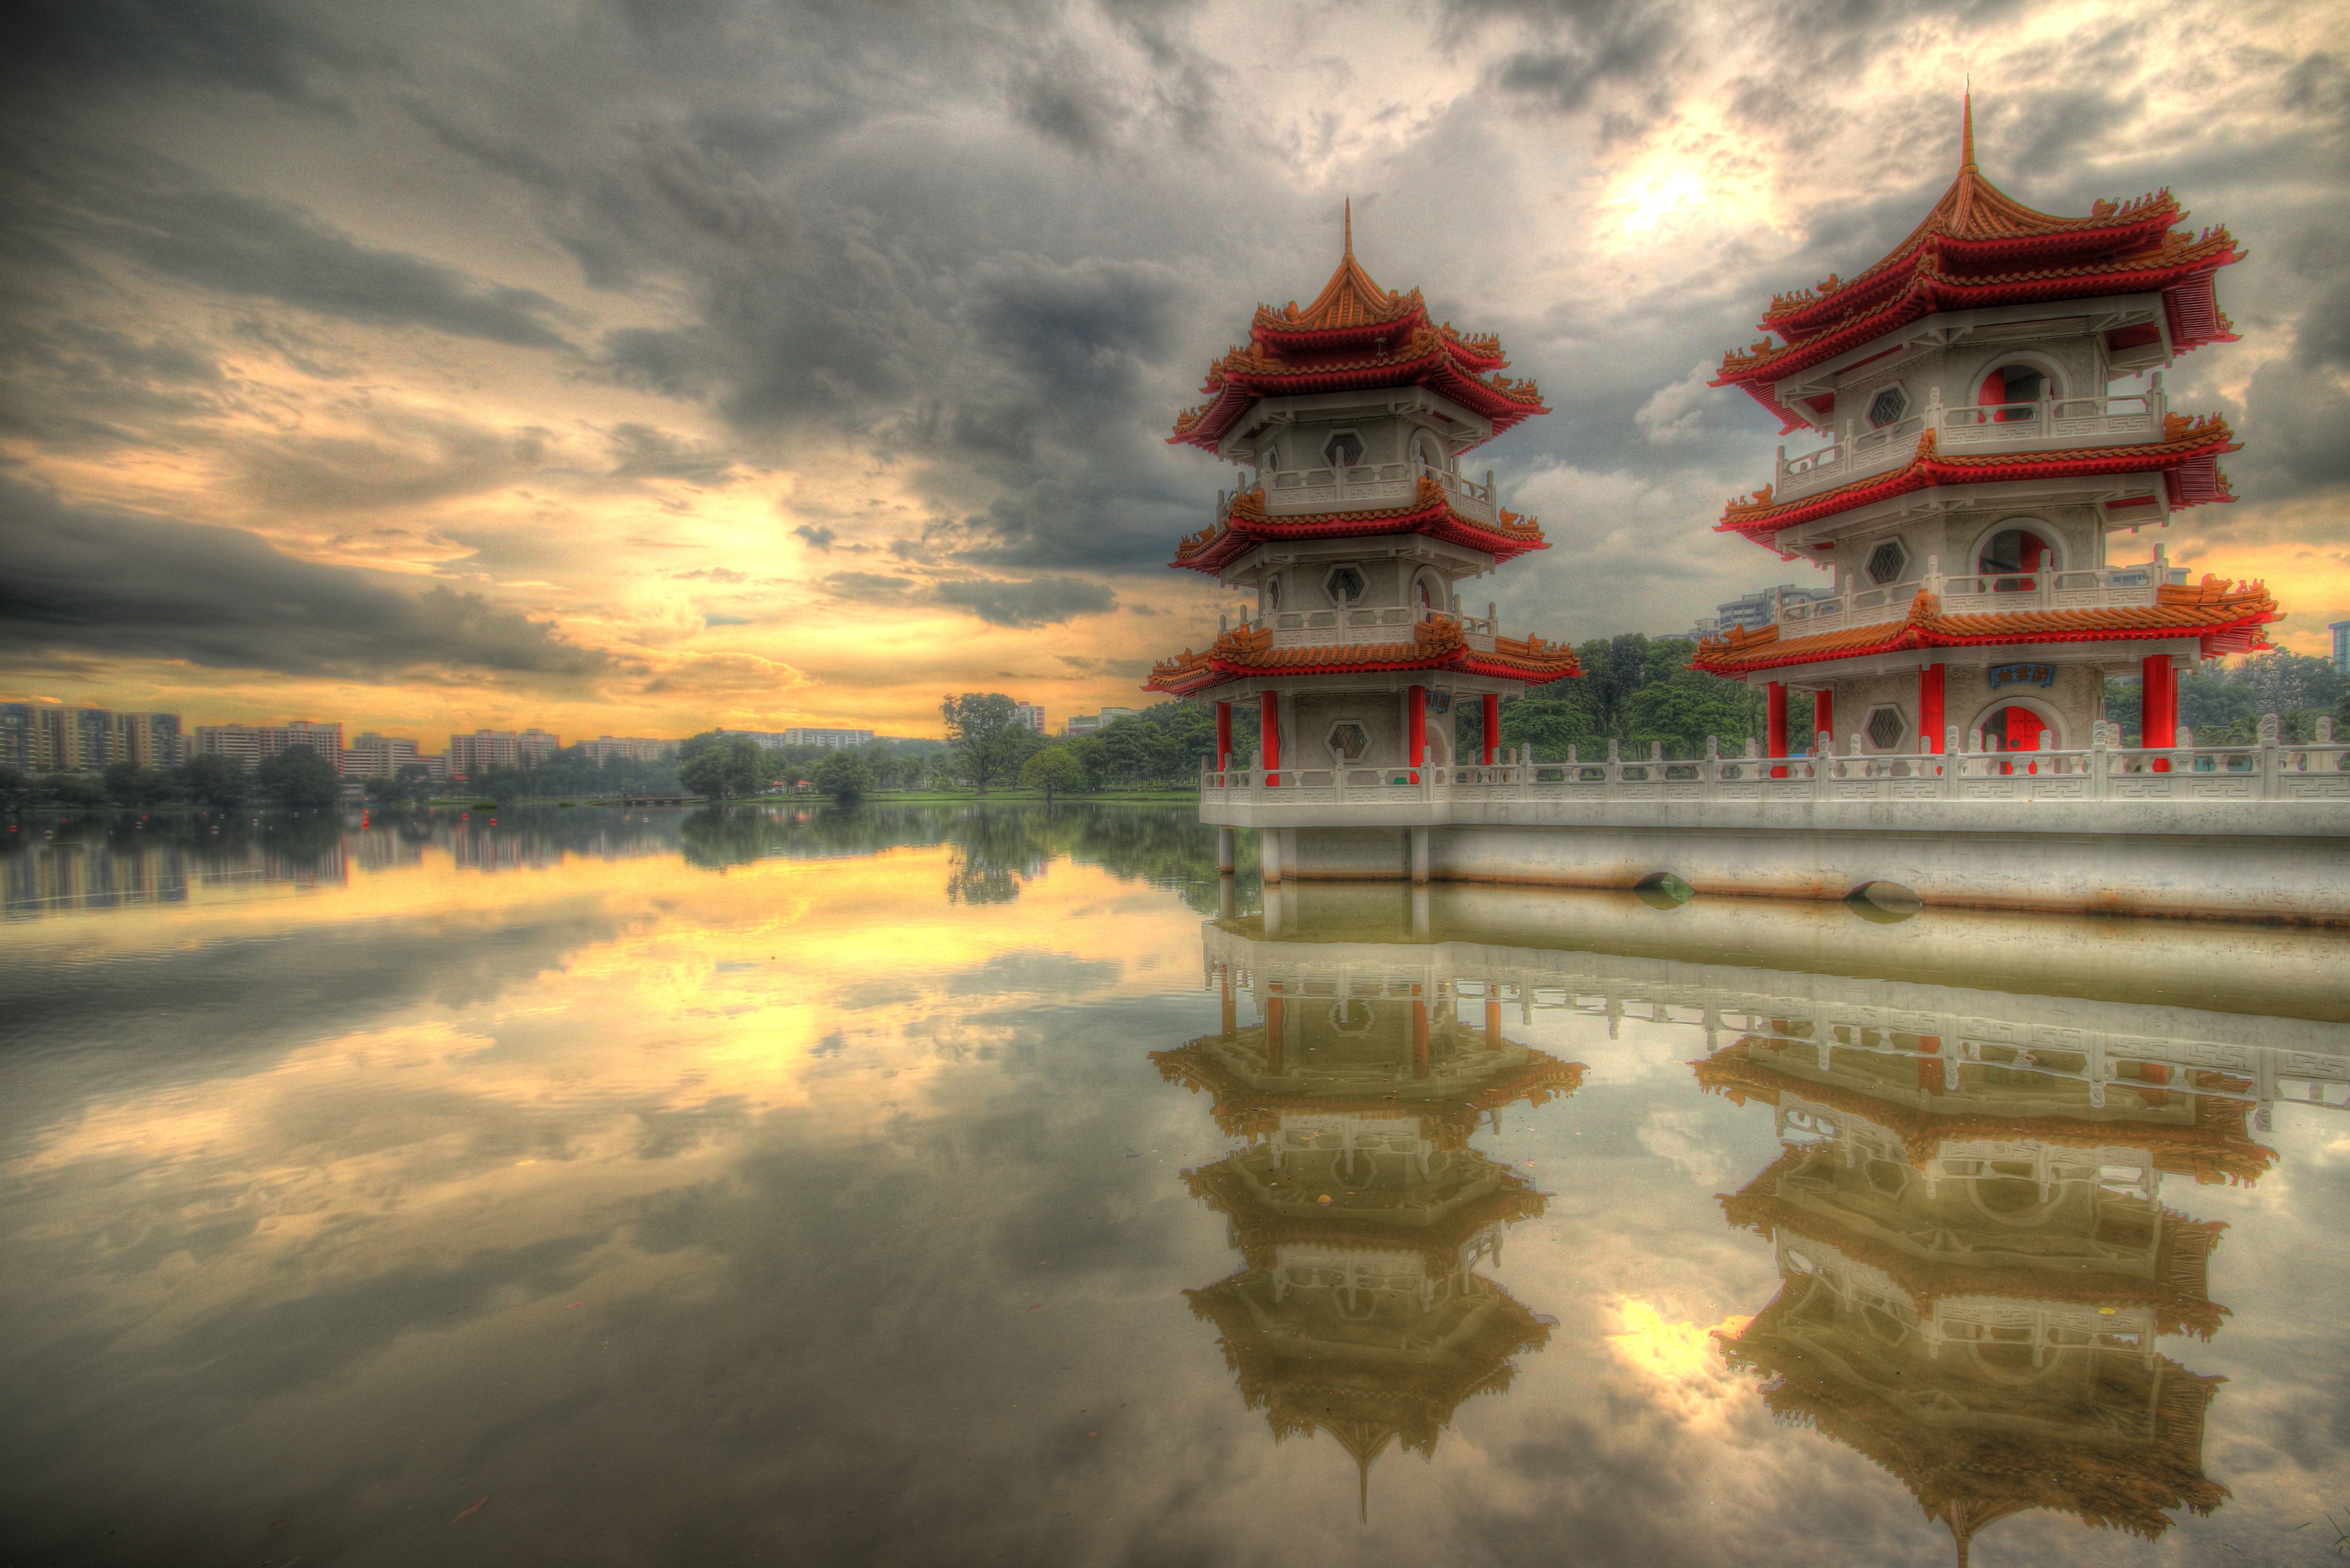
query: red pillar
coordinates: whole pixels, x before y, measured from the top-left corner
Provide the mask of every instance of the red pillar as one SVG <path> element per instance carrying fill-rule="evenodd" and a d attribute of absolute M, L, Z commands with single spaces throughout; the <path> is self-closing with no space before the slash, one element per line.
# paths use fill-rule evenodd
<path fill-rule="evenodd" d="M 1411 783 L 1419 783 L 1418 771 L 1424 765 L 1426 743 L 1426 689 L 1415 684 L 1407 690 L 1409 766 L 1412 769 Z"/>
<path fill-rule="evenodd" d="M 1218 701 L 1215 705 L 1216 730 L 1215 747 L 1216 772 L 1223 772 L 1229 767 L 1232 749 L 1232 704 L 1228 701 Z"/>
<path fill-rule="evenodd" d="M 1229 1041 L 1236 1036 L 1236 1002 L 1231 975 L 1228 970 L 1222 976 L 1221 1002 L 1221 1038 Z"/>
<path fill-rule="evenodd" d="M 1423 1079 L 1429 1076 L 1430 1069 L 1430 1028 L 1428 1004 L 1424 999 L 1415 996 L 1411 1003 L 1411 1032 L 1412 1074 L 1415 1078 Z"/>
<path fill-rule="evenodd" d="M 1267 784 L 1277 784 L 1280 762 L 1280 730 L 1276 692 L 1261 692 L 1261 742 Z"/>
<path fill-rule="evenodd" d="M 1484 1023 L 1485 1044 L 1489 1049 L 1500 1050 L 1503 1044 L 1502 1019 L 1502 1005 L 1499 1000 L 1489 996 L 1485 1003 L 1485 1020 Z"/>
<path fill-rule="evenodd" d="M 1944 751 L 1946 723 L 1945 708 L 1945 667 L 1939 663 L 1921 668 L 1918 672 L 1918 704 L 1920 729 L 1928 742 L 1931 752 L 1939 754 Z"/>
<path fill-rule="evenodd" d="M 2166 748 L 2177 743 L 2177 693 L 2176 674 L 2168 653 L 2147 657 L 2142 662 L 2142 704 L 2141 745 L 2149 748 Z"/>
<path fill-rule="evenodd" d="M 1486 693 L 1482 699 L 1483 737 L 1482 763 L 1490 767 L 1495 763 L 1497 754 L 1500 698 L 1496 693 Z"/>
<path fill-rule="evenodd" d="M 1773 757 L 1783 757 L 1789 754 L 1787 727 L 1787 692 L 1783 682 L 1766 682 L 1766 732 L 1765 755 Z M 1786 771 L 1783 768 L 1773 770 L 1773 777 L 1786 777 Z"/>
<path fill-rule="evenodd" d="M 1824 689 L 1814 691 L 1814 717 L 1812 724 L 1814 743 L 1817 732 L 1827 732 L 1832 738 L 1835 734 L 1833 691 Z"/>
<path fill-rule="evenodd" d="M 1284 1023 L 1284 997 L 1275 994 L 1268 997 L 1264 1004 L 1264 1034 L 1268 1071 L 1274 1075 L 1282 1074 Z"/>

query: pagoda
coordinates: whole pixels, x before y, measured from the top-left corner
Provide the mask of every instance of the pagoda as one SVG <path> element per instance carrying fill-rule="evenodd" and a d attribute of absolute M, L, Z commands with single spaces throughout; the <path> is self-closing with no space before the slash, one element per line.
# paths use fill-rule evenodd
<path fill-rule="evenodd" d="M 1790 756 L 1785 699 L 1792 689 L 1814 693 L 1814 725 L 1859 754 L 1943 753 L 1960 735 L 1969 752 L 2087 748 L 2101 720 L 2105 679 L 2134 670 L 2143 677 L 2143 747 L 2178 744 L 2176 673 L 2207 658 L 2266 649 L 2260 628 L 2281 615 L 2261 583 L 2186 582 L 2157 544 L 2148 558 L 2118 565 L 2108 556 L 2113 535 L 2165 524 L 2178 509 L 2233 500 L 2217 460 L 2239 448 L 2223 419 L 2171 412 L 2160 374 L 2179 353 L 2235 337 L 2215 298 L 2215 274 L 2244 255 L 2224 227 L 2190 233 L 2168 190 L 2067 218 L 2034 211 L 1997 190 L 1976 166 L 1970 100 L 1962 115 L 1960 168 L 1948 191 L 1901 244 L 1859 275 L 1773 299 L 1752 347 L 1725 355 L 1715 386 L 1740 387 L 1791 431 L 1810 429 L 1830 444 L 1790 460 L 1782 446 L 1773 483 L 1727 507 L 1718 528 L 1835 572 L 1832 597 L 1780 607 L 1772 623 L 1702 641 L 1692 667 L 1766 689 L 1770 756 Z M 2150 371 L 2142 391 L 2115 383 Z"/>
<path fill-rule="evenodd" d="M 1535 636 L 1501 636 L 1491 605 L 1482 618 L 1463 613 L 1457 587 L 1546 543 L 1535 520 L 1500 508 L 1491 471 L 1481 483 L 1461 472 L 1461 456 L 1544 409 L 1534 382 L 1506 379 L 1499 338 L 1431 322 L 1420 293 L 1381 290 L 1352 253 L 1350 208 L 1341 262 L 1310 306 L 1257 307 L 1247 341 L 1210 367 L 1201 404 L 1179 417 L 1170 443 L 1194 446 L 1249 472 L 1220 500 L 1214 523 L 1181 542 L 1172 564 L 1253 595 L 1254 602 L 1202 652 L 1187 651 L 1153 668 L 1147 689 L 1215 703 L 1217 773 L 1232 766 L 1232 703 L 1258 703 L 1263 782 L 1277 786 L 1284 770 L 1332 788 L 1421 783 L 1423 771 L 1494 761 L 1500 701 L 1534 685 L 1580 673 L 1572 652 Z M 1480 701 L 1484 722 L 1480 757 L 1459 758 L 1453 723 L 1461 702 Z"/>
<path fill-rule="evenodd" d="M 1775 1414 L 1852 1446 L 1894 1475 L 1951 1534 L 1962 1565 L 1980 1530 L 2005 1516 L 2044 1508 L 2152 1540 L 2169 1528 L 2173 1511 L 2210 1513 L 2230 1495 L 2201 1468 L 2202 1421 L 2216 1385 L 2158 1351 L 2159 1334 L 2211 1335 L 2227 1314 L 2208 1296 L 2208 1262 L 2223 1226 L 2190 1219 L 2159 1201 L 2166 1174 L 2206 1182 L 2257 1180 L 2275 1155 L 2246 1136 L 2242 1079 L 2138 1064 L 2139 1079 L 2092 1087 L 2033 1067 L 2029 1051 L 2001 1063 L 1936 1059 L 1941 1042 L 1931 1037 L 1792 1039 L 1778 1032 L 1744 1037 L 1692 1065 L 1707 1090 L 1773 1106 L 1783 1152 L 1752 1183 L 1722 1199 L 1729 1221 L 1772 1241 L 1782 1283 L 1776 1298 L 1721 1347 L 1732 1365 L 1763 1376 L 1762 1396 Z"/>
<path fill-rule="evenodd" d="M 1356 966 L 1330 975 L 1316 944 L 1222 943 L 1211 937 L 1211 973 L 1223 988 L 1222 1031 L 1152 1056 L 1165 1079 L 1211 1096 L 1217 1126 L 1249 1146 L 1184 1178 L 1192 1193 L 1225 1218 L 1243 1267 L 1222 1281 L 1185 1293 L 1196 1315 L 1212 1324 L 1249 1408 L 1263 1411 L 1277 1440 L 1326 1432 L 1356 1462 L 1366 1496 L 1369 1466 L 1392 1446 L 1432 1456 L 1439 1436 L 1466 1398 L 1508 1387 L 1517 1356 L 1544 1345 L 1549 1326 L 1475 1267 L 1500 1255 L 1505 1229 L 1541 1213 L 1544 1201 L 1527 1179 L 1469 1147 L 1472 1132 L 1508 1104 L 1537 1105 L 1574 1093 L 1585 1070 L 1505 1037 L 1497 1002 L 1488 1002 L 1482 1026 L 1456 1023 L 1454 991 L 1411 966 Z M 1234 1005 L 1236 947 L 1259 991 L 1260 1023 L 1241 1026 Z"/>

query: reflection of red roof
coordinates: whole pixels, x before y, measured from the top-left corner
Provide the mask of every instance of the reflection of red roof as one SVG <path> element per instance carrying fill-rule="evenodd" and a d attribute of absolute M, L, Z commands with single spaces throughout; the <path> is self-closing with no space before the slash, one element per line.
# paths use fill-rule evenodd
<path fill-rule="evenodd" d="M 1945 613 L 1945 600 L 1922 590 L 1910 601 L 1908 618 L 1783 639 L 1778 624 L 1751 629 L 1742 626 L 1700 642 L 1689 668 L 1723 676 L 1901 650 L 2013 644 L 2123 641 L 2198 636 L 2205 656 L 2266 649 L 2257 628 L 2283 617 L 2262 583 L 2240 583 L 2233 587 L 2209 575 L 2200 585 L 2158 585 L 2154 606 Z"/>
<path fill-rule="evenodd" d="M 1750 498 L 1730 501 L 1715 531 L 1740 533 L 1773 548 L 1771 537 L 1786 529 L 1866 504 L 1942 485 L 2138 474 L 2161 474 L 2172 507 L 2232 503 L 2234 495 L 2215 460 L 2241 449 L 2226 421 L 2216 415 L 2199 420 L 2169 414 L 2163 441 L 2140 445 L 1941 456 L 1933 431 L 1921 432 L 1914 456 L 1903 466 L 1797 500 L 1777 501 L 1767 485 Z"/>
<path fill-rule="evenodd" d="M 1346 1196 L 1328 1207 L 1317 1205 L 1306 1212 L 1285 1212 L 1269 1206 L 1239 1168 L 1237 1155 L 1185 1176 L 1191 1192 L 1230 1219 L 1241 1251 L 1252 1270 L 1274 1268 L 1279 1246 L 1310 1243 L 1332 1248 L 1419 1254 L 1440 1274 L 1458 1266 L 1462 1250 L 1490 1226 L 1513 1224 L 1542 1214 L 1545 1200 L 1526 1178 L 1471 1153 L 1477 1179 L 1493 1183 L 1422 1222 L 1408 1218 L 1382 1218 L 1395 1211 L 1388 1204 L 1359 1211 L 1349 1207 Z"/>
<path fill-rule="evenodd" d="M 1356 1095 L 1285 1093 L 1275 1087 L 1259 1087 L 1233 1073 L 1208 1048 L 1214 1037 L 1204 1036 L 1181 1048 L 1151 1054 L 1164 1079 L 1211 1096 L 1213 1119 L 1227 1136 L 1263 1138 L 1278 1130 L 1283 1114 L 1336 1113 L 1412 1120 L 1419 1124 L 1421 1135 L 1441 1150 L 1467 1148 L 1470 1136 L 1486 1115 L 1499 1107 L 1522 1103 L 1531 1108 L 1575 1093 L 1587 1068 L 1529 1049 L 1522 1064 L 1439 1098 L 1391 1098 L 1388 1090 L 1367 1089 Z"/>
<path fill-rule="evenodd" d="M 1522 639 L 1497 638 L 1491 652 L 1470 648 L 1456 618 L 1434 615 L 1413 625 L 1409 642 L 1323 644 L 1274 648 L 1273 632 L 1262 622 L 1249 623 L 1222 634 L 1204 654 L 1186 653 L 1155 665 L 1145 689 L 1188 696 L 1228 681 L 1261 675 L 1344 674 L 1413 671 L 1451 671 L 1539 684 L 1582 673 L 1574 651 L 1533 636 Z"/>
<path fill-rule="evenodd" d="M 1966 309 L 2126 294 L 2160 293 L 2176 350 L 2235 338 L 2213 296 L 2212 275 L 2243 256 L 2224 227 L 2193 234 L 2169 227 L 2186 215 L 2167 191 L 2121 204 L 2099 201 L 2086 218 L 2066 218 L 2033 210 L 2001 192 L 1981 175 L 1973 160 L 1970 108 L 1965 123 L 1961 167 L 1951 185 L 1915 230 L 1884 258 L 1849 281 L 1831 275 L 1814 289 L 1775 298 L 1760 325 L 1786 340 L 1779 347 L 1766 339 L 1725 356 L 1715 386 L 1739 385 L 1781 419 L 1786 431 L 1814 421 L 1777 400 L 1774 383 L 1938 311 Z"/>
<path fill-rule="evenodd" d="M 1738 1335 L 1720 1342 L 1731 1366 L 1763 1376 L 1762 1397 L 1776 1417 L 1790 1423 L 1812 1426 L 1885 1469 L 1911 1490 L 1926 1514 L 1950 1528 L 1964 1568 L 1972 1535 L 1991 1522 L 2029 1509 L 2046 1509 L 2152 1540 L 2169 1529 L 2166 1511 L 2182 1507 L 2207 1516 L 2230 1497 L 2228 1489 L 2205 1476 L 2200 1457 L 2204 1416 L 2220 1378 L 2196 1376 L 2168 1357 L 2157 1357 L 2147 1374 L 2148 1428 L 2137 1432 L 2096 1421 L 2093 1412 L 2033 1401 L 2027 1391 L 2012 1391 L 2004 1409 L 1997 1390 L 1979 1384 L 1953 1386 L 1934 1362 L 1908 1362 L 1900 1376 L 1907 1399 L 1899 1401 L 1817 1354 L 1791 1316 L 1814 1282 L 1785 1282 L 1778 1296 Z M 1984 1404 L 1977 1422 L 1952 1420 L 1948 1411 Z M 1934 1416 L 1919 1412 L 1937 1392 L 1950 1403 Z"/>
<path fill-rule="evenodd" d="M 2226 1225 L 2218 1221 L 2199 1221 L 2164 1207 L 2153 1276 L 2082 1267 L 2067 1270 L 1939 1262 L 1918 1255 L 1814 1209 L 1782 1199 L 1777 1190 L 1781 1178 L 1814 1157 L 1809 1149 L 1791 1147 L 1739 1193 L 1721 1197 L 1727 1220 L 1769 1238 L 1782 1229 L 1820 1243 L 1881 1272 L 1920 1307 L 1942 1298 L 1974 1297 L 2151 1309 L 2158 1333 L 2211 1336 L 2230 1312 L 2208 1298 L 2209 1258 Z"/>
<path fill-rule="evenodd" d="M 1804 1078 L 1752 1058 L 1750 1048 L 1775 1048 L 1782 1043 L 1749 1035 L 1691 1065 L 1700 1085 L 1742 1105 L 1751 1098 L 1776 1106 L 1786 1093 L 1867 1120 L 1901 1138 L 1911 1164 L 1921 1168 L 1945 1141 L 2019 1137 L 2058 1147 L 2092 1148 L 2122 1144 L 2148 1150 L 2158 1170 L 2192 1177 L 2199 1183 L 2255 1181 L 2276 1161 L 2276 1150 L 2251 1141 L 2245 1128 L 2246 1108 L 2241 1101 L 2203 1095 L 2195 1096 L 2195 1120 L 2191 1125 L 2064 1116 L 1999 1116 L 1970 1111 L 1939 1114 L 1882 1099 L 1843 1085 Z M 2241 1087 L 2241 1080 L 2221 1079 L 2226 1086 Z"/>
<path fill-rule="evenodd" d="M 1484 523 L 1455 510 L 1440 483 L 1422 474 L 1415 499 L 1402 506 L 1379 510 L 1277 515 L 1267 513 L 1262 488 L 1236 495 L 1224 520 L 1182 540 L 1172 565 L 1214 575 L 1261 543 L 1330 536 L 1361 537 L 1410 533 L 1464 545 L 1504 562 L 1526 552 L 1548 548 L 1536 520 L 1503 510 L 1496 523 Z"/>
<path fill-rule="evenodd" d="M 1260 398 L 1420 385 L 1492 421 L 1496 434 L 1545 410 L 1534 383 L 1497 375 L 1507 364 L 1496 337 L 1461 334 L 1449 324 L 1430 324 L 1419 290 L 1403 295 L 1380 289 L 1352 254 L 1350 236 L 1337 269 L 1311 306 L 1258 307 L 1247 346 L 1233 348 L 1211 367 L 1201 390 L 1211 400 L 1179 416 L 1170 442 L 1212 450 Z"/>

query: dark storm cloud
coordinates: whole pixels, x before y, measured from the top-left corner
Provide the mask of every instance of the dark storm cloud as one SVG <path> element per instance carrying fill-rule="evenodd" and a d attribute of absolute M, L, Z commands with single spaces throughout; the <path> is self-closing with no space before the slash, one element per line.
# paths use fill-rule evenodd
<path fill-rule="evenodd" d="M 265 505 L 311 513 L 406 507 L 455 496 L 482 493 L 523 478 L 539 467 L 546 457 L 547 431 L 533 428 L 504 431 L 440 416 L 380 415 L 370 421 L 374 437 L 280 435 L 247 444 L 239 464 L 247 492 Z"/>
<path fill-rule="evenodd" d="M 484 670 L 517 677 L 577 678 L 608 668 L 606 655 L 568 643 L 553 627 L 442 585 L 416 594 L 377 574 L 296 560 L 243 531 L 71 504 L 20 483 L 0 480 L 0 648 L 13 658 L 38 659 L 60 653 L 185 660 L 200 666 L 306 675 L 385 676 L 423 669 Z"/>
<path fill-rule="evenodd" d="M 369 53 L 346 42 L 307 8 L 259 0 L 19 0 L 0 13 L 0 90 L 25 96 L 147 84 L 227 88 L 296 102 L 312 99 L 320 70 L 350 66 Z"/>
<path fill-rule="evenodd" d="M 1106 613 L 1116 607 L 1113 592 L 1100 583 L 1072 577 L 1045 577 L 1024 581 L 978 579 L 941 583 L 934 592 L 939 602 L 966 610 L 982 620 L 998 626 L 1023 628 L 1058 624 L 1081 616 Z"/>
<path fill-rule="evenodd" d="M 555 302 L 535 290 L 497 284 L 404 252 L 364 244 L 295 205 L 224 189 L 184 166 L 156 155 L 62 145 L 44 139 L 18 139 L 10 200 L 22 222 L 56 244 L 53 259 L 81 246 L 120 255 L 154 275 L 227 296 L 275 302 L 363 326 L 417 327 L 525 348 L 565 347 L 554 325 L 563 314 Z"/>
<path fill-rule="evenodd" d="M 728 454 L 710 443 L 692 441 L 643 423 L 629 422 L 615 427 L 608 435 L 615 464 L 608 477 L 627 479 L 662 478 L 681 480 L 702 486 L 723 486 L 733 480 L 733 460 Z"/>

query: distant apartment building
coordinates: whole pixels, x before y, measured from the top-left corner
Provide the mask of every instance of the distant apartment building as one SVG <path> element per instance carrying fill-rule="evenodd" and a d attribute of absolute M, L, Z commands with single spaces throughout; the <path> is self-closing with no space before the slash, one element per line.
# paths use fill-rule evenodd
<path fill-rule="evenodd" d="M 194 727 L 194 753 L 232 757 L 250 771 L 269 757 L 297 747 L 311 750 L 341 774 L 344 767 L 344 739 L 342 723 L 297 721 L 280 726 L 221 725 Z"/>
<path fill-rule="evenodd" d="M 793 746 L 813 746 L 835 749 L 860 747 L 873 742 L 877 732 L 867 729 L 848 729 L 798 727 L 783 731 L 783 744 Z"/>
<path fill-rule="evenodd" d="M 1835 597 L 1833 587 L 1807 588 L 1791 583 L 1755 591 L 1718 606 L 1716 618 L 1700 618 L 1691 632 L 1682 634 L 1698 639 L 1724 635 L 1736 626 L 1756 631 L 1775 622 L 1783 606 L 1800 605 Z"/>
<path fill-rule="evenodd" d="M 520 732 L 479 730 L 468 735 L 451 735 L 447 753 L 448 769 L 452 776 L 473 778 L 491 770 L 532 767 L 553 760 L 561 746 L 557 735 L 535 728 Z"/>
<path fill-rule="evenodd" d="M 1041 704 L 1016 702 L 1014 706 L 1015 721 L 1041 735 L 1047 733 L 1045 708 Z"/>
<path fill-rule="evenodd" d="M 1077 737 L 1095 733 L 1120 719 L 1139 716 L 1139 710 L 1123 707 L 1105 707 L 1095 715 L 1073 715 L 1067 722 L 1064 733 L 1070 737 Z"/>
<path fill-rule="evenodd" d="M 131 712 L 30 702 L 0 703 L 0 765 L 30 774 L 98 772 L 116 762 L 130 762 L 142 767 L 163 768 L 185 760 L 182 720 L 177 713 Z"/>
<path fill-rule="evenodd" d="M 2332 639 L 2332 659 L 2337 670 L 2350 675 L 2350 619 L 2329 624 Z"/>
<path fill-rule="evenodd" d="M 600 765 L 614 759 L 649 763 L 660 762 L 674 752 L 679 742 L 670 740 L 606 736 L 578 742 L 575 749 L 582 759 Z"/>
<path fill-rule="evenodd" d="M 347 778 L 359 779 L 396 778 L 401 768 L 421 762 L 418 745 L 413 740 L 386 736 L 371 732 L 359 734 L 342 753 L 342 772 Z"/>

